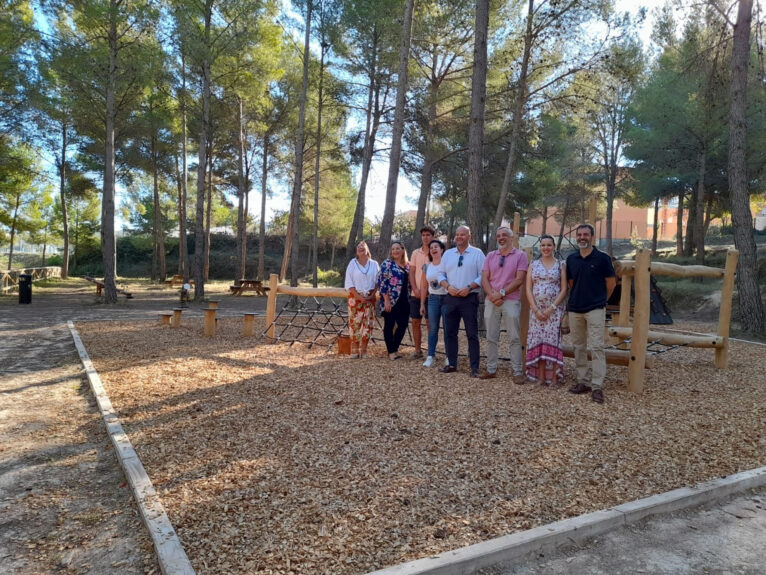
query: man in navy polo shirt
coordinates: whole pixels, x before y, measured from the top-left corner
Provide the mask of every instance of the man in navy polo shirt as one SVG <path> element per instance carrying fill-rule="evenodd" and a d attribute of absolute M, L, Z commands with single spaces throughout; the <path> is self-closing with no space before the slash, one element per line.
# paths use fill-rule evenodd
<path fill-rule="evenodd" d="M 606 366 L 604 346 L 605 309 L 609 298 L 616 285 L 615 271 L 610 257 L 593 246 L 594 228 L 589 224 L 580 224 L 575 231 L 579 251 L 567 257 L 566 266 L 569 288 L 569 300 L 568 305 L 570 328 L 573 340 L 577 377 L 577 384 L 568 390 L 576 395 L 591 392 L 592 401 L 603 403 L 604 399 L 603 390 Z M 591 367 L 592 374 L 590 383 L 587 379 L 589 349 L 592 357 Z"/>

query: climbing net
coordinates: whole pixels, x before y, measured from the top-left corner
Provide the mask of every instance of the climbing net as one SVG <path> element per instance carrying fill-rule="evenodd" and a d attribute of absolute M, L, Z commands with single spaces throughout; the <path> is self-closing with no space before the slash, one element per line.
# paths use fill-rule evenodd
<path fill-rule="evenodd" d="M 328 344 L 328 350 L 337 340 L 338 336 L 342 335 L 348 324 L 347 306 L 346 301 L 333 298 L 309 296 L 304 298 L 294 297 L 287 301 L 278 311 L 272 324 L 267 326 L 262 335 L 266 335 L 270 328 L 274 326 L 274 335 L 273 340 L 277 342 L 304 343 L 311 347 L 321 339 L 323 344 L 326 338 L 331 338 Z"/>
<path fill-rule="evenodd" d="M 663 344 L 659 338 L 655 340 L 648 340 L 646 349 L 648 354 L 654 356 L 660 355 L 682 347 L 687 347 L 691 344 L 689 342 L 678 344 Z M 610 349 L 628 351 L 630 350 L 632 338 L 629 337 L 615 344 L 606 347 L 603 349 Z"/>
<path fill-rule="evenodd" d="M 347 299 L 309 296 L 307 297 L 293 297 L 278 309 L 273 322 L 265 327 L 262 336 L 266 336 L 271 327 L 275 328 L 272 341 L 292 344 L 299 343 L 306 344 L 310 348 L 314 345 L 326 345 L 328 352 L 332 349 L 340 336 L 348 333 L 348 318 Z M 371 338 L 372 343 L 382 343 L 382 318 L 376 314 L 376 325 Z M 482 340 L 487 336 L 484 324 L 483 304 L 480 304 L 478 312 L 479 335 Z M 414 342 L 409 325 L 402 345 L 414 348 Z M 468 357 L 466 344 L 461 344 L 459 357 Z M 423 343 L 427 344 L 427 330 L 425 320 L 423 326 Z M 443 344 L 443 324 L 440 328 L 440 343 Z M 510 360 L 510 356 L 500 355 L 499 360 Z M 437 355 L 443 355 L 443 350 L 437 348 Z M 466 333 L 461 321 L 460 332 Z M 485 358 L 486 354 L 482 348 L 481 357 Z M 500 349 L 507 349 L 507 345 L 502 345 Z M 501 334 L 507 333 L 503 326 Z"/>

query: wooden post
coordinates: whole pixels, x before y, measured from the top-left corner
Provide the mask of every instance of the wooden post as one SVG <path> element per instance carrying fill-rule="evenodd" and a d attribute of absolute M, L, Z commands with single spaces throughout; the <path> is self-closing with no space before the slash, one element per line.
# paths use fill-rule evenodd
<path fill-rule="evenodd" d="M 619 317 L 617 325 L 622 327 L 626 327 L 630 325 L 630 309 L 632 284 L 633 276 L 628 274 L 623 274 L 621 277 L 621 295 L 619 307 Z"/>
<path fill-rule="evenodd" d="M 279 277 L 277 274 L 271 274 L 269 282 L 269 291 L 266 312 L 266 324 L 267 328 L 266 333 L 267 337 L 274 341 L 275 333 L 275 329 L 273 324 L 275 320 L 276 315 L 277 293 L 278 289 Z"/>
<path fill-rule="evenodd" d="M 513 223 L 513 229 L 512 227 L 513 235 L 513 239 L 512 241 L 514 249 L 519 247 L 519 240 L 520 218 L 520 212 L 514 212 Z"/>
<path fill-rule="evenodd" d="M 245 313 L 244 316 L 243 330 L 242 335 L 246 337 L 254 336 L 254 325 L 255 313 Z"/>
<path fill-rule="evenodd" d="M 647 337 L 650 313 L 650 269 L 651 263 L 650 252 L 644 249 L 638 249 L 636 256 L 634 295 L 634 310 L 632 336 L 630 349 L 629 376 L 628 387 L 630 392 L 639 392 L 643 391 L 644 373 L 644 367 L 646 355 Z"/>
<path fill-rule="evenodd" d="M 723 280 L 717 334 L 723 338 L 723 347 L 715 349 L 715 359 L 714 363 L 716 368 L 726 368 L 728 359 L 728 344 L 732 307 L 732 300 L 734 285 L 735 271 L 737 266 L 739 251 L 731 249 L 727 253 L 727 255 Z"/>
<path fill-rule="evenodd" d="M 217 300 L 210 300 L 208 303 L 208 307 L 211 309 L 217 309 L 218 307 L 219 301 Z"/>
<path fill-rule="evenodd" d="M 174 308 L 173 311 L 173 319 L 171 325 L 171 327 L 180 327 L 181 323 L 181 318 L 182 308 Z"/>
<path fill-rule="evenodd" d="M 527 298 L 526 291 L 526 280 L 520 287 L 521 293 L 520 324 L 520 336 L 522 348 L 522 368 L 525 373 L 526 371 L 526 363 L 527 341 L 529 327 L 530 303 Z M 524 251 L 527 257 L 530 269 L 531 269 L 532 257 L 532 248 L 525 248 Z M 527 273 L 530 273 L 529 269 Z"/>
<path fill-rule="evenodd" d="M 213 308 L 204 309 L 205 314 L 204 321 L 204 336 L 215 336 L 216 320 L 216 314 L 217 310 Z"/>
<path fill-rule="evenodd" d="M 171 319 L 173 315 L 172 313 L 161 313 L 160 315 L 161 325 L 171 325 Z"/>

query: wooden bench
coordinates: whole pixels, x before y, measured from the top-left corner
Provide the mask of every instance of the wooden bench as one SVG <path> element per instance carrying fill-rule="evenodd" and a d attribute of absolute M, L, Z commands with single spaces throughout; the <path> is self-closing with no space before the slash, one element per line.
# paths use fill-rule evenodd
<path fill-rule="evenodd" d="M 233 295 L 238 296 L 246 292 L 253 292 L 259 296 L 267 296 L 270 288 L 266 286 L 264 286 L 262 280 L 250 280 L 244 279 L 240 281 L 239 285 L 233 285 L 229 288 Z"/>
<path fill-rule="evenodd" d="M 103 280 L 98 280 L 94 278 L 87 276 L 83 276 L 83 280 L 84 279 L 96 285 L 96 295 L 100 297 L 104 288 L 104 284 Z M 116 288 L 117 293 L 123 295 L 128 299 L 132 299 L 133 296 L 131 292 L 121 288 Z"/>

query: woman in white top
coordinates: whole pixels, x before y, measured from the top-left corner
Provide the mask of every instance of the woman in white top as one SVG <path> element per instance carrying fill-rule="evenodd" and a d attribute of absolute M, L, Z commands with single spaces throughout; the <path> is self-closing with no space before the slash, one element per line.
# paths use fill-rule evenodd
<path fill-rule="evenodd" d="M 356 257 L 350 261 L 347 267 L 344 287 L 348 292 L 349 324 L 352 341 L 351 358 L 366 357 L 367 346 L 374 326 L 376 291 L 376 282 L 379 271 L 379 264 L 371 258 L 371 254 L 366 242 L 362 241 L 356 245 Z"/>
<path fill-rule="evenodd" d="M 428 319 L 428 353 L 427 358 L 423 365 L 428 368 L 434 366 L 434 358 L 438 337 L 439 328 L 443 321 L 445 309 L 443 301 L 448 292 L 446 288 L 440 285 L 439 276 L 444 273 L 440 263 L 445 250 L 445 246 L 440 240 L 434 239 L 429 244 L 429 262 L 424 269 L 428 286 L 428 294 L 423 290 L 421 297 L 421 314 Z"/>

